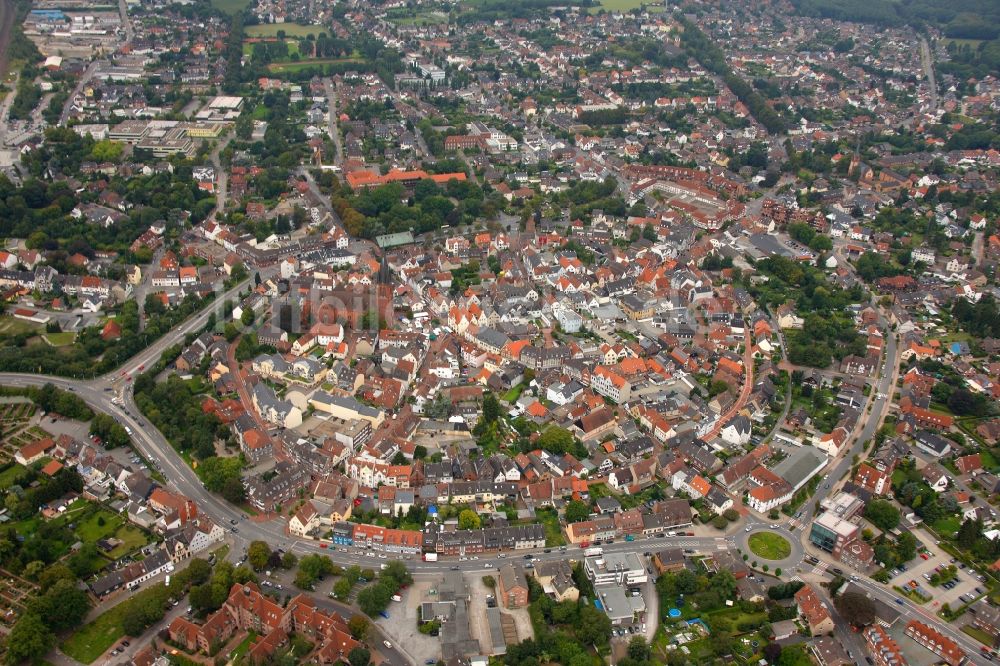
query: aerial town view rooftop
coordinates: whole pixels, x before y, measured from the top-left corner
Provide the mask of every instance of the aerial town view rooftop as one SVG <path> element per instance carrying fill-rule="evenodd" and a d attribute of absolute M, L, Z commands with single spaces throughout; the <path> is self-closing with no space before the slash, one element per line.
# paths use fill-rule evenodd
<path fill-rule="evenodd" d="M 93 0 L 0 0 L 0 659 L 6 664 L 161 666 L 343 664 L 348 666 L 983 665 L 1000 658 L 1000 11 L 997 0 Z"/>

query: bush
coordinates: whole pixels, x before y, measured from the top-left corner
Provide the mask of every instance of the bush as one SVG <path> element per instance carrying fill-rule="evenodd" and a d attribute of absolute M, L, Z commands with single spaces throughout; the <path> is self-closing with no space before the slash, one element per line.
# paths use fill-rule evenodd
<path fill-rule="evenodd" d="M 729 522 L 734 522 L 739 519 L 739 512 L 736 510 L 731 508 L 724 511 L 723 515 Z"/>
<path fill-rule="evenodd" d="M 712 520 L 712 524 L 716 529 L 723 530 L 728 526 L 729 522 L 725 516 L 719 515 Z"/>

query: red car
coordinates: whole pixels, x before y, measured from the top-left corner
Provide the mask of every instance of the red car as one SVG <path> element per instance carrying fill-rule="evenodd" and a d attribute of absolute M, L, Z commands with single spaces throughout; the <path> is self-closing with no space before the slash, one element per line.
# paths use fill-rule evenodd
<path fill-rule="evenodd" d="M 924 553 L 921 553 L 920 556 L 923 560 L 928 560 L 929 558 L 928 554 Z"/>

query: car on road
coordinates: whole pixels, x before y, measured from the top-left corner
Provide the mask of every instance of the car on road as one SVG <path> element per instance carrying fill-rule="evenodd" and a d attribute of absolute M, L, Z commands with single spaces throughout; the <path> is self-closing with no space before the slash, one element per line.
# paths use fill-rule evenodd
<path fill-rule="evenodd" d="M 392 644 L 388 641 L 383 641 L 384 646 L 388 649 L 392 649 Z"/>
<path fill-rule="evenodd" d="M 487 568 L 493 568 L 493 564 L 491 563 L 486 563 L 485 566 Z"/>
<path fill-rule="evenodd" d="M 904 603 L 902 599 L 897 597 L 896 599 L 895 597 L 895 603 L 902 606 Z"/>
<path fill-rule="evenodd" d="M 390 617 L 389 614 L 385 611 L 380 611 L 379 614 L 382 618 L 387 619 L 391 618 Z"/>

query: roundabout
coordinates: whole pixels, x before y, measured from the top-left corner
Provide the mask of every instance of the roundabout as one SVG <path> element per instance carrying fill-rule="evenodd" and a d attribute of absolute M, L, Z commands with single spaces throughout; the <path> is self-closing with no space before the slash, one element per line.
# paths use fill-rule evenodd
<path fill-rule="evenodd" d="M 750 535 L 748 539 L 748 546 L 751 552 L 756 556 L 763 559 L 771 561 L 779 561 L 787 559 L 791 553 L 791 543 L 783 536 L 772 532 L 760 531 Z"/>

